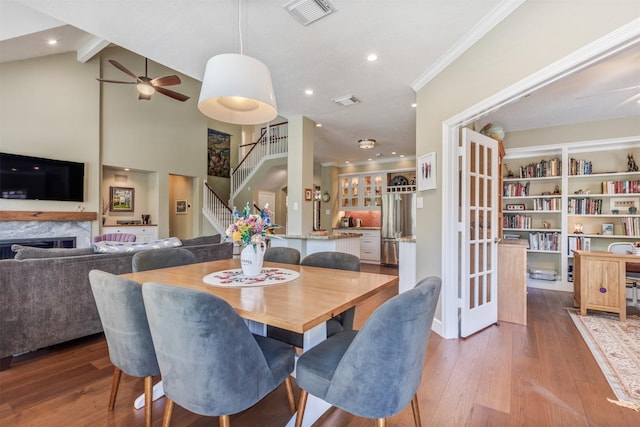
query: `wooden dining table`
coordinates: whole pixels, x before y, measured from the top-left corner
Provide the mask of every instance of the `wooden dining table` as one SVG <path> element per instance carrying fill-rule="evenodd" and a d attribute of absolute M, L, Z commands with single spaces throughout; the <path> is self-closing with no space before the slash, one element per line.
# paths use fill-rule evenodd
<path fill-rule="evenodd" d="M 158 282 L 210 293 L 223 299 L 231 305 L 246 322 L 253 333 L 266 335 L 266 324 L 304 334 L 303 352 L 326 339 L 326 321 L 344 311 L 367 301 L 382 293 L 398 294 L 399 277 L 391 275 L 265 262 L 262 268 L 279 268 L 298 272 L 300 276 L 290 281 L 262 286 L 216 286 L 205 283 L 202 278 L 216 272 L 241 268 L 240 259 L 228 259 L 126 274 L 122 276 L 141 283 L 150 282 Z M 310 425 L 331 406 L 326 403 L 310 395 L 305 413 L 304 425 Z M 154 391 L 154 399 L 162 395 L 161 384 Z M 143 397 L 136 399 L 136 407 L 140 407 Z M 286 426 L 293 425 L 294 417 Z"/>

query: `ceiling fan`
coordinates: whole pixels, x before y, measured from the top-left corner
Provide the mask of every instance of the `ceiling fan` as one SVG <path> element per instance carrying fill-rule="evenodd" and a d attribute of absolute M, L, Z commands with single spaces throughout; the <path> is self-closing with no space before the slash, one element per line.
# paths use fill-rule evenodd
<path fill-rule="evenodd" d="M 121 81 L 96 78 L 100 82 L 124 84 L 136 84 L 139 95 L 138 99 L 149 100 L 156 91 L 173 99 L 183 102 L 191 97 L 163 88 L 166 86 L 179 85 L 181 81 L 179 77 L 175 75 L 161 77 L 153 79 L 149 78 L 147 70 L 148 61 L 145 57 L 145 76 L 137 76 L 118 62 L 114 60 L 108 60 L 112 65 L 134 79 L 136 81 Z"/>

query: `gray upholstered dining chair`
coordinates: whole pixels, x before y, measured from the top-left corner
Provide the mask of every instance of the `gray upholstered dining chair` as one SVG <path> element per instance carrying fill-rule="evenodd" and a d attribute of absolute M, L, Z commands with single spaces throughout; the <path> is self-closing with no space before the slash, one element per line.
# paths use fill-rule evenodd
<path fill-rule="evenodd" d="M 290 345 L 263 336 L 254 336 L 234 309 L 224 300 L 208 293 L 166 284 L 147 282 L 142 287 L 144 302 L 163 381 L 163 386 L 167 399 L 162 426 L 169 426 L 175 403 L 196 414 L 208 416 L 218 416 L 220 426 L 229 426 L 229 415 L 242 411 L 252 406 L 284 382 L 291 412 L 295 411 L 291 374 L 294 368 L 294 351 Z"/>
<path fill-rule="evenodd" d="M 132 268 L 133 272 L 137 272 L 149 270 L 192 264 L 197 262 L 197 258 L 189 249 L 179 248 L 164 248 L 147 250 L 135 253 L 132 258 Z"/>
<path fill-rule="evenodd" d="M 360 271 L 361 266 L 360 259 L 356 256 L 351 254 L 340 252 L 316 252 L 305 257 L 300 263 L 300 265 L 344 270 L 351 271 Z M 347 310 L 330 319 L 326 323 L 327 333 L 327 337 L 346 330 L 353 330 L 355 314 L 355 307 L 352 307 Z M 267 325 L 267 336 L 293 345 L 302 349 L 304 339 L 302 334 Z"/>
<path fill-rule="evenodd" d="M 145 427 L 151 426 L 153 389 L 152 377 L 160 374 L 142 297 L 142 287 L 140 283 L 99 270 L 92 270 L 89 274 L 90 285 L 94 296 L 108 346 L 110 359 L 115 368 L 112 383 L 108 410 L 112 411 L 114 407 L 122 372 L 135 377 L 144 377 L 145 405 Z"/>
<path fill-rule="evenodd" d="M 347 331 L 334 335 L 301 355 L 296 365 L 296 380 L 301 389 L 296 420 L 297 427 L 302 424 L 307 399 L 309 393 L 322 399 L 332 405 L 358 416 L 377 419 L 379 427 L 386 427 L 386 418 L 396 414 L 411 403 L 416 427 L 421 425 L 416 392 L 420 386 L 425 355 L 442 281 L 437 277 L 430 277 L 422 280 L 412 289 L 390 299 L 375 310 L 360 331 Z"/>
<path fill-rule="evenodd" d="M 270 247 L 265 250 L 263 260 L 269 262 L 273 262 L 289 264 L 294 264 L 296 265 L 300 263 L 301 256 L 299 251 L 297 249 L 288 247 Z"/>

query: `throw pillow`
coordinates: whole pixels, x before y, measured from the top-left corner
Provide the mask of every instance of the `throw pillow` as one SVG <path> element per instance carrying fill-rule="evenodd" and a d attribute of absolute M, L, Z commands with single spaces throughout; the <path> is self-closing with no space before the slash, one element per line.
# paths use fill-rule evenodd
<path fill-rule="evenodd" d="M 93 248 L 42 248 L 19 245 L 20 244 L 14 244 L 11 248 L 16 254 L 14 259 L 21 260 L 28 259 L 51 258 L 76 256 L 85 255 L 90 255 L 94 254 Z"/>
<path fill-rule="evenodd" d="M 182 245 L 185 246 L 203 245 L 208 244 L 215 244 L 220 243 L 221 239 L 221 234 L 214 234 L 216 235 L 205 236 L 201 236 L 189 239 L 182 239 Z"/>
<path fill-rule="evenodd" d="M 93 249 L 95 253 L 132 253 L 146 250 L 182 246 L 181 240 L 176 237 L 172 237 L 149 242 L 126 242 L 104 241 L 93 243 Z"/>

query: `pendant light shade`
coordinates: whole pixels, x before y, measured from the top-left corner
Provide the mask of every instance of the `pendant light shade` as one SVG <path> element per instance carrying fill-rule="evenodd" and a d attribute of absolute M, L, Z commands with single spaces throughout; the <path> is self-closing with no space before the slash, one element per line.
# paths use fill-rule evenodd
<path fill-rule="evenodd" d="M 232 124 L 249 125 L 266 123 L 278 117 L 277 108 L 270 72 L 265 64 L 254 58 L 240 54 L 221 54 L 212 57 L 207 62 L 198 103 L 198 109 L 205 115 L 216 120 Z"/>

